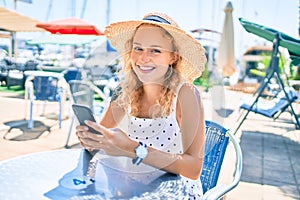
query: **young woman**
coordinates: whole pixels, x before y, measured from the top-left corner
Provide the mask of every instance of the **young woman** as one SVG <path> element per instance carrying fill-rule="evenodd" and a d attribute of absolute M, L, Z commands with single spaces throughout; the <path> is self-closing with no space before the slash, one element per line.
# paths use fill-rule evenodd
<path fill-rule="evenodd" d="M 118 22 L 109 25 L 104 32 L 111 43 L 123 57 L 124 66 L 120 73 L 120 85 L 99 124 L 86 121 L 86 125 L 91 127 L 102 133 L 102 135 L 89 133 L 87 126 L 76 126 L 76 133 L 83 147 L 89 150 L 102 150 L 107 154 L 113 156 L 124 156 L 132 159 L 133 165 L 146 165 L 172 173 L 179 174 L 185 178 L 190 195 L 199 198 L 202 194 L 202 188 L 199 178 L 201 172 L 204 155 L 205 130 L 204 111 L 200 93 L 192 83 L 194 79 L 200 76 L 206 62 L 205 51 L 202 45 L 184 31 L 167 15 L 160 13 L 149 13 L 142 20 Z"/>

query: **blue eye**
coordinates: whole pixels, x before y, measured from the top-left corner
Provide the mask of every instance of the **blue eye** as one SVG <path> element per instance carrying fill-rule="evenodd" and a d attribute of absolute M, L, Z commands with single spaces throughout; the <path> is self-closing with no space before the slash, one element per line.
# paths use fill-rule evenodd
<path fill-rule="evenodd" d="M 139 47 L 134 47 L 133 50 L 136 51 L 142 51 L 143 49 Z"/>
<path fill-rule="evenodd" d="M 161 53 L 161 50 L 157 49 L 151 49 L 151 53 Z"/>

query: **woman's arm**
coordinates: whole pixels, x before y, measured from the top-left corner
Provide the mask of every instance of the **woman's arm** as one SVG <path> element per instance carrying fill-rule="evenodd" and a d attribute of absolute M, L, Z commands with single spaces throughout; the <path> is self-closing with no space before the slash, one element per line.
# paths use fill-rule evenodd
<path fill-rule="evenodd" d="M 148 156 L 142 161 L 145 163 L 157 168 L 173 173 L 179 174 L 192 179 L 197 179 L 201 173 L 203 158 L 205 135 L 205 129 L 203 105 L 198 90 L 192 86 L 184 85 L 181 90 L 178 98 L 179 102 L 180 124 L 182 134 L 183 154 L 177 154 L 167 153 L 148 146 Z M 109 129 L 103 126 L 98 126 L 93 123 L 86 123 L 91 127 L 102 132 L 104 136 L 94 135 L 89 135 L 94 141 L 88 144 L 90 148 L 99 148 L 103 149 L 108 155 L 125 156 L 132 158 L 135 158 L 135 149 L 138 145 L 138 142 L 131 139 L 123 132 L 119 129 Z M 106 117 L 110 118 L 112 113 L 108 113 Z M 106 122 L 102 125 L 112 125 Z"/>
<path fill-rule="evenodd" d="M 175 154 L 165 153 L 149 147 L 149 154 L 143 162 L 170 172 L 183 175 L 184 176 L 193 179 L 198 179 L 202 169 L 202 164 L 204 156 L 205 132 L 204 110 L 202 101 L 198 90 L 194 86 L 190 85 L 184 85 L 180 90 L 178 98 L 179 102 L 179 106 L 176 107 L 180 109 L 177 113 L 181 115 L 179 117 L 178 115 L 182 136 L 183 149 L 184 153 L 182 154 Z"/>
<path fill-rule="evenodd" d="M 108 107 L 106 111 L 103 115 L 100 121 L 100 124 L 108 128 L 113 128 L 117 127 L 120 122 L 123 118 L 125 114 L 125 113 L 124 109 L 123 109 L 116 104 L 118 103 L 112 102 L 111 102 Z"/>

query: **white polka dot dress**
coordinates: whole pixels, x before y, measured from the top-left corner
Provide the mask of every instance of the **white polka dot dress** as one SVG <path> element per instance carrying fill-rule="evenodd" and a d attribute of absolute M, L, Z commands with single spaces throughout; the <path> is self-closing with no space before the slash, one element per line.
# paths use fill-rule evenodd
<path fill-rule="evenodd" d="M 182 154 L 183 152 L 182 142 L 180 129 L 176 119 L 176 106 L 177 98 L 175 98 L 173 104 L 173 108 L 170 116 L 151 119 L 149 118 L 140 118 L 128 116 L 128 130 L 126 131 L 129 137 L 135 140 L 144 142 L 149 146 L 163 151 L 171 153 Z M 191 195 L 189 199 L 201 199 L 203 194 L 202 187 L 200 179 L 196 180 L 193 180 L 183 177 L 184 181 L 183 181 L 186 185 L 186 192 Z"/>
<path fill-rule="evenodd" d="M 139 141 L 145 142 L 148 146 L 168 152 L 175 153 L 182 153 L 182 149 L 181 136 L 177 122 L 175 122 L 171 115 L 167 117 L 158 118 L 152 119 L 131 117 L 130 122 L 128 129 L 129 137 Z"/>

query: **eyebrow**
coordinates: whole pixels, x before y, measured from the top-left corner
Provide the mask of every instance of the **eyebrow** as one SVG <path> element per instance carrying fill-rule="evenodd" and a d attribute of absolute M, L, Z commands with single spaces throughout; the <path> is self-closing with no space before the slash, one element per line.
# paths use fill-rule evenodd
<path fill-rule="evenodd" d="M 163 49 L 163 47 L 159 45 L 150 45 L 150 48 L 159 48 Z M 137 45 L 141 45 L 141 43 L 135 42 L 132 44 Z M 148 46 L 147 48 L 149 48 Z"/>

